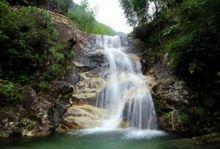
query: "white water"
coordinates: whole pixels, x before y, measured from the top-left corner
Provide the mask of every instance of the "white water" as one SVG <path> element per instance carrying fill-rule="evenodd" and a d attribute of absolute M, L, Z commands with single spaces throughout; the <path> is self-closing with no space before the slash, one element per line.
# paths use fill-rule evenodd
<path fill-rule="evenodd" d="M 107 69 L 102 69 L 107 71 L 102 73 L 106 74 L 105 76 L 107 80 L 107 86 L 105 90 L 98 96 L 97 102 L 97 106 L 107 110 L 107 115 L 102 119 L 101 129 L 106 130 L 113 130 L 119 127 L 123 120 L 128 123 L 129 127 L 133 127 L 137 129 L 153 130 L 157 128 L 156 121 L 156 117 L 155 112 L 154 105 L 149 89 L 145 83 L 141 69 L 141 65 L 138 59 L 126 51 L 127 41 L 125 37 L 121 38 L 117 36 L 112 37 L 106 36 L 98 36 L 97 39 L 96 44 L 104 49 L 108 65 L 107 64 Z"/>

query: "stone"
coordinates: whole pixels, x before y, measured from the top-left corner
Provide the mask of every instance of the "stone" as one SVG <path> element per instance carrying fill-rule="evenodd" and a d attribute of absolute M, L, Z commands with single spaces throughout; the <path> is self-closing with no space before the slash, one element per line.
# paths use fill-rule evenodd
<path fill-rule="evenodd" d="M 73 92 L 73 85 L 70 83 L 66 81 L 54 81 L 53 84 L 55 88 L 59 90 L 60 93 L 64 94 L 68 94 Z"/>
<path fill-rule="evenodd" d="M 49 13 L 51 14 L 53 21 L 56 23 L 54 23 L 59 33 L 58 40 L 60 42 L 66 42 L 71 41 L 73 45 L 75 45 L 77 41 L 77 35 L 74 33 L 76 32 L 74 28 L 73 29 L 73 24 L 67 17 L 57 13 L 51 12 Z"/>
<path fill-rule="evenodd" d="M 187 126 L 189 128 L 185 123 L 186 122 L 179 120 L 184 116 L 186 119 L 188 115 L 181 115 L 181 114 L 186 108 L 186 107 L 190 106 L 190 102 L 192 97 L 193 96 L 191 92 L 184 81 L 176 77 L 175 75 L 169 67 L 162 63 L 158 63 L 149 70 L 147 74 L 146 81 L 151 90 L 154 101 L 157 113 L 158 119 L 158 123 L 160 128 L 170 131 L 174 131 L 183 132 L 187 130 Z"/>
<path fill-rule="evenodd" d="M 105 80 L 98 76 L 95 76 L 89 72 L 85 72 L 80 74 L 81 78 L 81 80 L 74 86 L 73 97 L 80 99 L 96 99 L 99 93 L 104 89 L 105 85 Z"/>
<path fill-rule="evenodd" d="M 67 75 L 66 80 L 73 85 L 77 84 L 80 80 L 81 78 L 79 74 L 77 72 L 73 71 L 71 72 Z"/>
<path fill-rule="evenodd" d="M 29 86 L 25 86 L 22 90 L 23 90 L 24 99 L 23 100 L 23 106 L 26 110 L 30 110 L 28 111 L 32 110 L 33 105 L 37 102 L 38 98 L 36 92 L 33 88 Z"/>
<path fill-rule="evenodd" d="M 105 112 L 103 109 L 100 109 L 96 107 L 89 105 L 83 104 L 85 105 L 74 105 L 68 108 L 66 112 L 63 117 L 63 125 L 65 125 L 68 127 L 65 129 L 74 129 L 75 127 L 80 128 L 92 128 L 97 127 L 99 126 L 101 122 L 101 118 L 104 116 Z M 69 126 L 74 126 L 73 128 Z"/>

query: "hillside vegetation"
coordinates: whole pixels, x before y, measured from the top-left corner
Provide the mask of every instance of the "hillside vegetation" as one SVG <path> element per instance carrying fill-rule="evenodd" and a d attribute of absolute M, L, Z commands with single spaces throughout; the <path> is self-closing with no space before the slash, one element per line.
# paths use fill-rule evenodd
<path fill-rule="evenodd" d="M 47 82 L 59 76 L 63 73 L 61 68 L 67 68 L 69 63 L 75 54 L 70 42 L 62 43 L 58 42 L 58 38 L 59 34 L 52 19 L 51 14 L 47 11 L 50 10 L 68 16 L 80 30 L 93 34 L 103 34 L 114 35 L 115 33 L 112 29 L 107 26 L 96 21 L 95 17 L 85 3 L 81 6 L 75 4 L 70 0 L 42 0 L 38 1 L 32 0 L 21 0 L 17 1 L 11 0 L 1 0 L 0 3 L 0 57 L 0 104 L 4 105 L 6 104 L 17 103 L 21 101 L 22 97 L 16 88 L 20 88 L 17 86 L 33 83 L 33 81 L 40 82 L 34 86 L 38 89 L 43 90 L 47 88 Z"/>
<path fill-rule="evenodd" d="M 114 30 L 107 26 L 103 24 L 96 21 L 95 16 L 93 10 L 89 9 L 87 4 L 78 5 L 74 4 L 71 9 L 68 10 L 67 16 L 75 22 L 76 22 L 77 25 L 79 29 L 85 32 L 93 34 L 108 35 L 116 35 L 116 32 Z"/>
<path fill-rule="evenodd" d="M 15 11 L 10 8 L 9 5 L 3 2 L 0 2 L 0 46 L 1 44 L 0 53 L 1 57 L 0 62 L 0 70 L 1 84 L 0 88 L 1 104 L 12 103 L 17 102 L 23 98 L 19 96 L 19 91 L 16 91 L 16 86 L 28 84 L 37 78 L 38 82 L 43 82 L 43 84 L 61 74 L 61 67 L 65 66 L 70 60 L 73 56 L 73 50 L 70 43 L 57 43 L 58 33 L 52 20 L 51 16 L 48 11 L 34 7 L 23 7 L 20 9 Z"/>
<path fill-rule="evenodd" d="M 143 57 L 149 66 L 149 67 L 159 61 L 163 61 L 164 57 L 167 59 L 166 64 L 175 71 L 177 76 L 185 81 L 192 91 L 196 92 L 198 97 L 196 103 L 192 103 L 195 105 L 193 112 L 188 109 L 183 110 L 188 114 L 184 116 L 186 123 L 191 124 L 190 121 L 197 119 L 200 125 L 205 123 L 206 126 L 201 127 L 210 127 L 212 122 L 214 123 L 218 123 L 219 112 L 220 84 L 220 29 L 220 0 L 121 0 L 121 4 L 123 8 L 129 23 L 134 26 L 133 36 L 141 40 L 147 48 L 143 51 L 144 55 Z M 152 9 L 150 13 L 150 8 L 154 8 L 154 12 L 152 16 Z"/>

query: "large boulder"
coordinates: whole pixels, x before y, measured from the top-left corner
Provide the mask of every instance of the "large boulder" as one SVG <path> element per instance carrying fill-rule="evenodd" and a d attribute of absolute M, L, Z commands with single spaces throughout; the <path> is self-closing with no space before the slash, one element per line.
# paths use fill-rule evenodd
<path fill-rule="evenodd" d="M 75 45 L 77 42 L 77 34 L 78 30 L 72 26 L 74 26 L 74 25 L 72 21 L 65 16 L 62 15 L 57 13 L 51 12 L 50 13 L 52 17 L 57 30 L 58 30 L 59 34 L 58 41 L 61 42 L 70 42 L 68 41 L 72 42 L 72 45 Z"/>
<path fill-rule="evenodd" d="M 102 49 L 94 49 L 91 47 L 84 47 L 82 48 L 86 48 L 84 50 L 80 50 L 82 47 L 82 46 L 80 46 L 81 48 L 78 47 L 79 50 L 77 51 L 76 52 L 76 56 L 73 60 L 74 65 L 78 67 L 83 68 L 87 70 L 96 69 L 94 68 L 102 67 L 103 64 L 104 66 L 105 60 L 104 50 Z"/>
<path fill-rule="evenodd" d="M 66 80 L 73 85 L 75 85 L 80 81 L 81 77 L 80 77 L 79 73 L 74 70 L 72 71 L 66 76 Z"/>
<path fill-rule="evenodd" d="M 105 112 L 104 110 L 100 109 L 90 105 L 82 104 L 84 105 L 73 105 L 67 109 L 66 113 L 63 115 L 62 122 L 58 128 L 57 129 L 58 132 L 64 132 L 73 129 L 93 128 L 99 126 L 101 122 L 101 118 L 104 116 Z"/>
<path fill-rule="evenodd" d="M 62 94 L 68 94 L 73 92 L 73 85 L 70 83 L 66 81 L 60 80 L 62 81 L 55 80 L 57 81 L 55 81 L 52 83 L 55 88 Z"/>
<path fill-rule="evenodd" d="M 90 72 L 80 73 L 81 80 L 74 86 L 73 97 L 77 98 L 78 99 L 87 100 L 85 101 L 93 100 L 94 104 L 96 100 L 99 93 L 104 89 L 105 85 L 105 80 L 102 78 L 93 74 Z"/>
<path fill-rule="evenodd" d="M 26 110 L 31 111 L 33 106 L 35 105 L 38 100 L 38 98 L 36 92 L 33 88 L 29 86 L 25 86 L 23 89 L 23 93 L 24 97 L 23 102 L 23 106 Z"/>

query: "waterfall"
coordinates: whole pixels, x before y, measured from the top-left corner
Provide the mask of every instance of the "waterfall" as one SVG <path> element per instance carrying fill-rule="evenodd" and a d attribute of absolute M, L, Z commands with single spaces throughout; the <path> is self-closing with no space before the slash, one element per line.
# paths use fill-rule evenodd
<path fill-rule="evenodd" d="M 129 127 L 133 127 L 139 129 L 156 129 L 156 117 L 154 105 L 149 89 L 145 83 L 143 74 L 142 74 L 140 61 L 138 59 L 134 54 L 129 54 L 127 46 L 128 46 L 127 37 L 123 37 L 115 36 L 112 37 L 108 36 L 96 36 L 96 42 L 97 46 L 104 49 L 105 56 L 107 61 L 106 69 L 102 73 L 107 81 L 106 87 L 99 95 L 97 99 L 97 106 L 102 108 L 107 111 L 107 115 L 103 119 L 101 126 L 101 128 L 106 129 L 116 129 L 124 121 L 128 123 Z"/>

